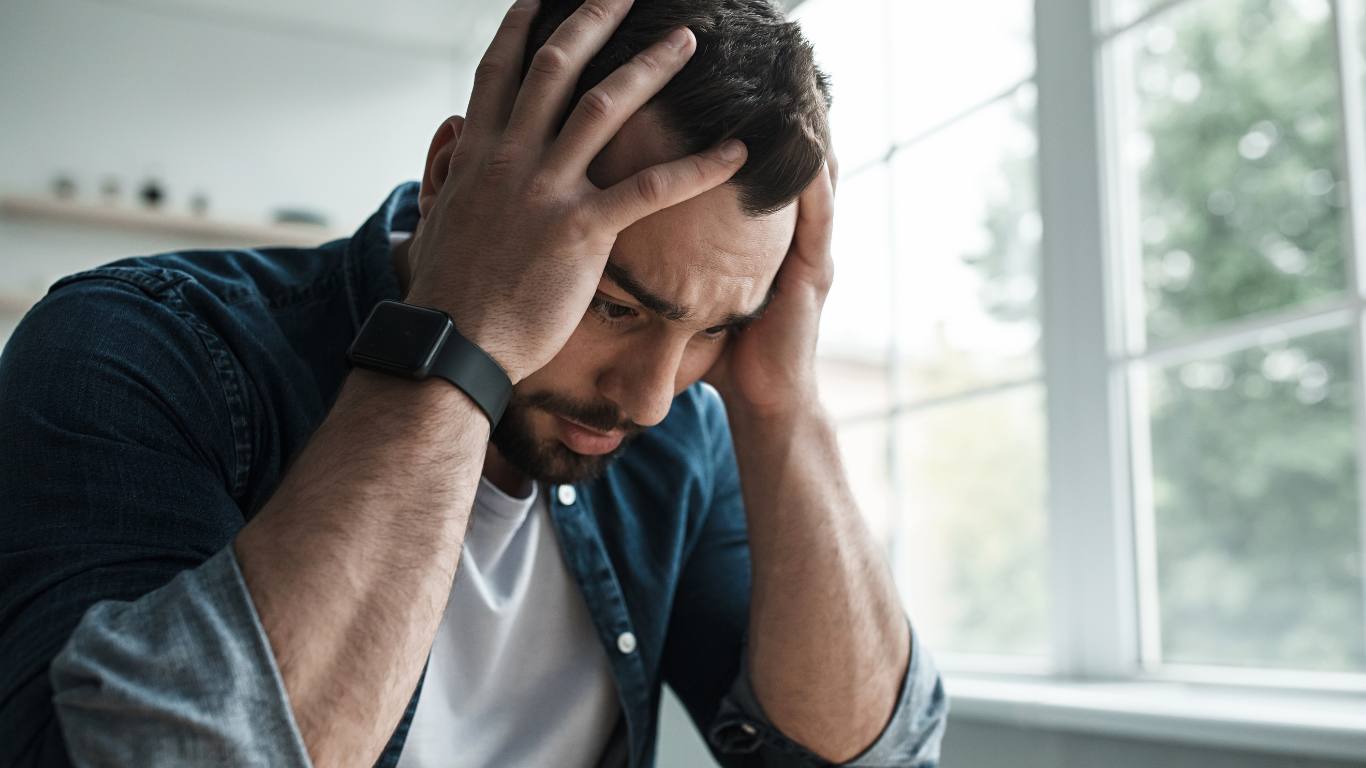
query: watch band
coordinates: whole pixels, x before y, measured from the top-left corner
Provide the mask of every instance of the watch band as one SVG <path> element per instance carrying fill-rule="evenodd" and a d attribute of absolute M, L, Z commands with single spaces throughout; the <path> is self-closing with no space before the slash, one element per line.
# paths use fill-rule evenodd
<path fill-rule="evenodd" d="M 452 323 L 448 332 L 430 367 L 428 375 L 438 376 L 447 380 L 466 393 L 487 415 L 491 428 L 495 428 L 502 417 L 512 392 L 512 383 L 503 368 L 481 348 L 461 335 Z"/>
<path fill-rule="evenodd" d="M 347 351 L 347 358 L 353 365 L 397 376 L 419 380 L 435 375 L 445 379 L 468 395 L 487 416 L 492 428 L 496 428 L 511 397 L 512 383 L 503 368 L 483 350 L 458 332 L 450 315 L 446 311 L 393 300 L 382 300 L 375 305 Z"/>

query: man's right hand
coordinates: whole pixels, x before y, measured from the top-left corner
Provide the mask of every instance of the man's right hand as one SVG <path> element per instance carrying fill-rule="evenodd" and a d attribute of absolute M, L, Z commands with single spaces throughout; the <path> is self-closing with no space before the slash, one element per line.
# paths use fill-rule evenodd
<path fill-rule="evenodd" d="M 697 46 L 692 31 L 682 27 L 627 62 L 582 97 L 558 134 L 556 130 L 583 70 L 628 12 L 632 0 L 586 0 L 535 54 L 525 79 L 519 83 L 529 30 L 537 9 L 536 1 L 519 0 L 509 11 L 477 70 L 467 119 L 449 118 L 436 136 L 423 185 L 422 222 L 408 252 L 410 281 L 406 302 L 447 310 L 461 333 L 489 353 L 516 382 L 548 363 L 565 344 L 588 307 L 618 234 L 637 220 L 723 184 L 745 163 L 744 144 L 733 140 L 696 155 L 649 167 L 604 190 L 587 179 L 588 166 L 633 113 L 646 104 L 686 63 Z"/>

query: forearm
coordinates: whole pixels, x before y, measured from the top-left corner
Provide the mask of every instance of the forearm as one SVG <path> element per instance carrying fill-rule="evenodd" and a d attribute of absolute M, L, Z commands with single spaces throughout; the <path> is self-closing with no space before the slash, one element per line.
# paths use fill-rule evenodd
<path fill-rule="evenodd" d="M 748 521 L 752 566 L 752 589 L 748 651 L 751 676 L 756 696 L 773 723 L 792 738 L 829 759 L 840 761 L 855 757 L 875 740 L 891 716 L 909 657 L 908 627 L 888 567 L 858 511 L 847 483 L 832 426 L 818 405 L 779 417 L 759 418 L 733 408 L 730 419 Z"/>
<path fill-rule="evenodd" d="M 467 397 L 444 381 L 409 382 L 358 369 L 349 376 L 328 416 L 295 461 L 269 502 L 237 536 L 234 551 L 280 670 L 299 729 L 315 763 L 329 765 L 372 765 L 401 717 L 419 677 L 451 587 L 489 435 L 488 420 Z"/>

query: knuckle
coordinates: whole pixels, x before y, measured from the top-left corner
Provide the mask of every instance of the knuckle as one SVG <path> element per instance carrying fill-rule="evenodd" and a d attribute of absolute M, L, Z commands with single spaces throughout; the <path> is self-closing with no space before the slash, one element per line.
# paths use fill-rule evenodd
<path fill-rule="evenodd" d="M 525 192 L 529 196 L 537 199 L 553 197 L 558 187 L 557 180 L 547 172 L 542 171 L 532 175 L 526 182 Z"/>
<path fill-rule="evenodd" d="M 531 71 L 543 76 L 554 77 L 559 77 L 567 71 L 570 65 L 569 55 L 564 49 L 554 44 L 547 43 L 540 48 L 533 57 L 530 67 Z"/>
<path fill-rule="evenodd" d="M 664 199 L 667 189 L 667 180 L 663 172 L 657 168 L 649 168 L 639 173 L 636 178 L 637 193 L 647 204 L 656 205 Z"/>
<path fill-rule="evenodd" d="M 507 175 L 514 164 L 518 153 L 514 147 L 506 143 L 501 143 L 486 154 L 483 160 L 483 170 L 486 177 L 491 178 L 498 178 Z"/>
<path fill-rule="evenodd" d="M 645 73 L 656 74 L 662 72 L 666 69 L 666 61 L 659 56 L 658 52 L 652 49 L 648 49 L 640 53 L 635 58 L 635 67 Z"/>
<path fill-rule="evenodd" d="M 584 112 L 585 116 L 594 120 L 605 120 L 611 116 L 614 105 L 614 101 L 611 95 L 600 87 L 595 87 L 584 94 L 580 101 L 580 107 Z"/>
<path fill-rule="evenodd" d="M 599 224 L 600 220 L 596 213 L 589 206 L 581 205 L 573 205 L 566 211 L 564 221 L 565 233 L 568 239 L 573 242 L 585 242 L 591 239 Z"/>
<path fill-rule="evenodd" d="M 719 164 L 708 158 L 696 155 L 690 157 L 687 163 L 687 169 L 690 177 L 700 182 L 712 176 L 716 171 Z"/>
<path fill-rule="evenodd" d="M 489 57 L 485 57 L 477 66 L 475 72 L 475 80 L 478 82 L 487 82 L 496 80 L 500 78 L 506 69 L 502 61 L 498 59 Z"/>
<path fill-rule="evenodd" d="M 586 22 L 597 24 L 605 24 L 610 22 L 612 18 L 612 14 L 611 10 L 606 3 L 599 0 L 588 0 L 580 6 L 578 12 Z"/>

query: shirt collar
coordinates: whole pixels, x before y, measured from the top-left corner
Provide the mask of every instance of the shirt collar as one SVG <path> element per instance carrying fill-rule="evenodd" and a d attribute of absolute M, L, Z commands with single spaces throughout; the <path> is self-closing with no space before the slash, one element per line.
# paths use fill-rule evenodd
<path fill-rule="evenodd" d="M 420 186 L 418 182 L 410 181 L 399 185 L 390 193 L 378 209 L 356 232 L 347 243 L 347 276 L 354 328 L 357 332 L 373 306 L 382 300 L 399 300 L 401 296 L 398 276 L 394 268 L 391 253 L 391 233 L 415 231 L 419 218 L 418 197 Z"/>

